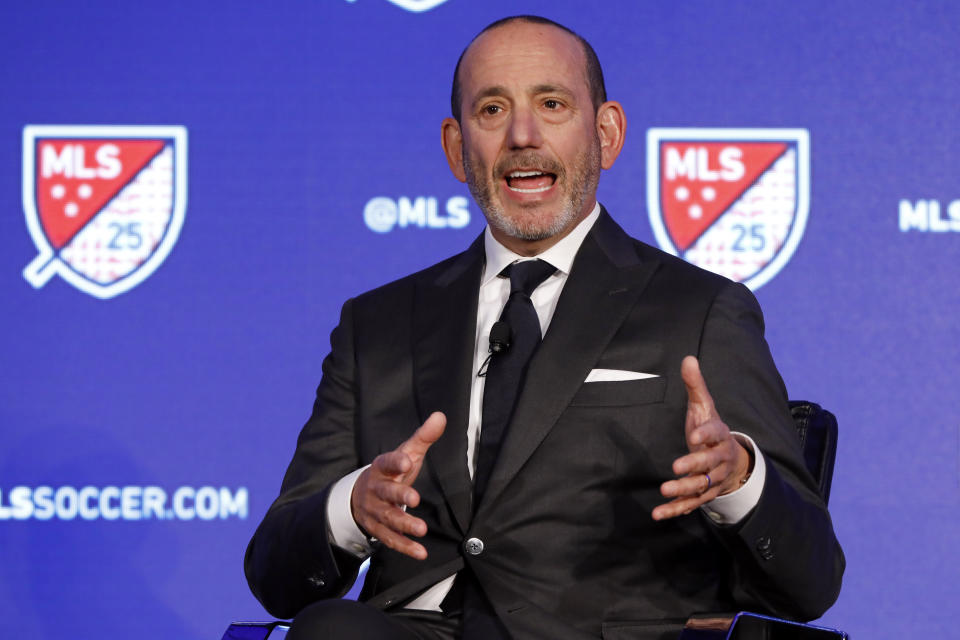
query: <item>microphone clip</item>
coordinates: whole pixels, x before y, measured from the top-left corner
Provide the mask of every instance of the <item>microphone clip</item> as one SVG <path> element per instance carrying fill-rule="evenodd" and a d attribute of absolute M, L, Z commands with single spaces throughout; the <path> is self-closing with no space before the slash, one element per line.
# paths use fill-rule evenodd
<path fill-rule="evenodd" d="M 511 332 L 509 324 L 503 320 L 499 320 L 492 326 L 489 337 L 489 354 L 482 364 L 478 372 L 477 377 L 486 377 L 491 358 L 495 355 L 504 353 L 509 349 L 510 345 Z"/>

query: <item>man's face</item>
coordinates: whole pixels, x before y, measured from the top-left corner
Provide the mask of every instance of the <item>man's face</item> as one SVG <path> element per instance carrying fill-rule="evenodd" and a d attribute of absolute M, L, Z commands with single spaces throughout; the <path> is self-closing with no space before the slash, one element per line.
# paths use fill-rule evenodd
<path fill-rule="evenodd" d="M 518 241 L 535 241 L 564 236 L 593 209 L 601 165 L 601 155 L 596 116 L 589 90 L 582 47 L 574 37 L 552 26 L 520 22 L 513 22 L 480 35 L 469 48 L 460 67 L 462 114 L 459 126 L 462 174 L 497 239 L 514 249 Z M 450 158 L 448 122 L 444 122 L 445 145 L 456 175 L 458 158 Z"/>

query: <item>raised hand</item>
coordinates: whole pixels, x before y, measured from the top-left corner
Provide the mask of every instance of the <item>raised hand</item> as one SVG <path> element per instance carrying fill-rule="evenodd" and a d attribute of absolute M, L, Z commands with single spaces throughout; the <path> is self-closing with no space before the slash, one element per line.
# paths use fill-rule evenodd
<path fill-rule="evenodd" d="M 688 401 L 685 428 L 686 441 L 690 453 L 675 460 L 672 467 L 678 478 L 661 484 L 661 494 L 670 501 L 655 508 L 652 513 L 654 520 L 662 520 L 686 514 L 719 496 L 739 488 L 742 479 L 746 477 L 750 466 L 750 455 L 732 434 L 717 412 L 695 357 L 687 356 L 681 364 L 681 375 L 687 389 Z"/>
<path fill-rule="evenodd" d="M 355 521 L 369 536 L 373 536 L 390 548 L 420 560 L 427 558 L 427 551 L 423 546 L 407 537 L 409 535 L 421 537 L 427 533 L 427 527 L 424 521 L 405 512 L 405 506 L 416 507 L 420 501 L 420 495 L 412 486 L 421 469 L 428 448 L 442 436 L 446 425 L 446 418 L 443 413 L 433 412 L 411 437 L 394 450 L 377 456 L 369 467 L 357 479 L 351 495 L 351 510 Z"/>

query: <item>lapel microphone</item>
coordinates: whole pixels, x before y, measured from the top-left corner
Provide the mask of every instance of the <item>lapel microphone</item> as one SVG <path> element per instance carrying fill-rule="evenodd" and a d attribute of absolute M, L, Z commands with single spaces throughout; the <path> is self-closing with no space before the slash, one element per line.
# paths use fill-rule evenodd
<path fill-rule="evenodd" d="M 498 320 L 492 326 L 489 338 L 489 350 L 491 354 L 497 354 L 505 352 L 510 346 L 511 329 L 508 323 L 502 320 Z"/>
<path fill-rule="evenodd" d="M 509 324 L 503 320 L 499 320 L 492 326 L 489 337 L 489 351 L 490 355 L 484 360 L 478 372 L 478 377 L 485 377 L 486 375 L 489 363 L 493 355 L 505 353 L 510 347 L 511 330 Z"/>

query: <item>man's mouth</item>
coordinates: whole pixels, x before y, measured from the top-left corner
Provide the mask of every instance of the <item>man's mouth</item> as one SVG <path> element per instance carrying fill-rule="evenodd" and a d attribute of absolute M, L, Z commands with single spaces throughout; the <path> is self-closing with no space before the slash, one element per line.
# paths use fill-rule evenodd
<path fill-rule="evenodd" d="M 522 193 L 538 193 L 547 191 L 553 186 L 556 180 L 556 174 L 534 170 L 514 170 L 506 174 L 505 178 L 507 186 L 511 191 Z"/>

